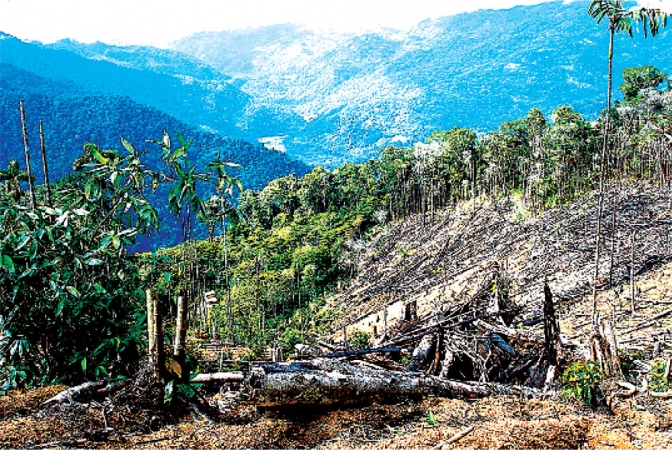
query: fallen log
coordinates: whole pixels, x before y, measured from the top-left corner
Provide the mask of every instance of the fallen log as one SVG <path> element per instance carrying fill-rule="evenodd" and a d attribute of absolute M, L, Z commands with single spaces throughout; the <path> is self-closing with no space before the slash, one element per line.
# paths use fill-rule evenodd
<path fill-rule="evenodd" d="M 188 382 L 194 384 L 203 384 L 215 382 L 221 382 L 225 383 L 230 382 L 243 382 L 245 377 L 241 372 L 221 372 L 217 373 L 212 373 L 198 374 Z"/>
<path fill-rule="evenodd" d="M 96 393 L 107 385 L 107 381 L 91 381 L 67 389 L 54 396 L 42 403 L 42 405 L 48 405 L 54 403 L 64 403 L 66 402 L 71 403 L 75 401 L 92 395 Z"/>
<path fill-rule="evenodd" d="M 369 354 L 384 353 L 400 353 L 404 352 L 404 349 L 400 347 L 385 347 L 383 348 L 376 348 L 355 350 L 345 351 L 336 352 L 319 356 L 315 356 L 314 358 L 336 358 L 349 357 L 360 356 Z"/>
<path fill-rule="evenodd" d="M 510 386 L 492 383 L 482 383 L 447 380 L 422 374 L 388 370 L 375 370 L 341 361 L 327 360 L 323 359 L 285 365 L 286 370 L 282 370 L 282 364 L 277 364 L 270 367 L 262 365 L 253 367 L 244 384 L 248 403 L 262 408 L 278 409 L 294 407 L 328 407 L 390 401 L 398 402 L 407 399 L 435 396 L 453 398 L 477 398 L 506 395 L 532 397 L 539 394 L 539 390 L 517 386 Z"/>

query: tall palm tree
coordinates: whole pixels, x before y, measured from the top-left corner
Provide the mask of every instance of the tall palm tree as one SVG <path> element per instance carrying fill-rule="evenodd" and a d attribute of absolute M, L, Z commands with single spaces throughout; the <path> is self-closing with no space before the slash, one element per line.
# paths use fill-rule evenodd
<path fill-rule="evenodd" d="M 653 8 L 643 8 L 626 11 L 623 0 L 592 0 L 587 13 L 600 24 L 604 20 L 608 21 L 609 39 L 607 99 L 600 167 L 595 259 L 595 265 L 593 289 L 593 313 L 595 317 L 597 309 L 597 282 L 599 274 L 601 219 L 603 208 L 604 182 L 607 157 L 612 95 L 613 73 L 614 39 L 617 33 L 627 34 L 632 37 L 634 24 L 638 22 L 642 22 L 645 38 L 650 33 L 653 37 L 658 33 L 660 26 L 665 27 L 667 22 L 667 13 L 659 9 Z"/>

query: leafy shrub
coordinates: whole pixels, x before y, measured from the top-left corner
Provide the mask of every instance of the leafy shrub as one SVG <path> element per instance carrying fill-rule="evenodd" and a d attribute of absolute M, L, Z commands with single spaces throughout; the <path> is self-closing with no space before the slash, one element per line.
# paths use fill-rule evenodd
<path fill-rule="evenodd" d="M 635 361 L 639 360 L 642 361 L 649 359 L 649 355 L 642 351 L 634 350 L 619 349 L 619 358 L 621 362 L 621 367 L 623 374 L 627 377 L 631 376 L 632 371 L 636 368 Z"/>
<path fill-rule="evenodd" d="M 367 348 L 369 347 L 371 340 L 371 334 L 360 330 L 356 330 L 352 335 L 349 342 L 350 346 L 356 350 Z"/>
<path fill-rule="evenodd" d="M 658 359 L 652 362 L 652 368 L 649 374 L 651 377 L 649 384 L 649 390 L 653 392 L 667 392 L 669 388 L 669 373 L 667 377 L 665 375 L 667 365 L 667 361 L 662 359 Z"/>
<path fill-rule="evenodd" d="M 566 397 L 573 397 L 588 404 L 592 403 L 595 390 L 600 384 L 603 379 L 603 373 L 596 361 L 588 361 L 586 362 L 576 362 L 566 369 L 562 377 L 562 394 Z"/>

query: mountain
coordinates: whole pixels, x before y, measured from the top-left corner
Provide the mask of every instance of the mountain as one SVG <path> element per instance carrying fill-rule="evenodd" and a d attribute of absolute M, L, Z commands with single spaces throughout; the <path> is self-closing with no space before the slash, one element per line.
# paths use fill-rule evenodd
<path fill-rule="evenodd" d="M 364 34 L 323 34 L 290 24 L 223 32 L 200 33 L 174 43 L 169 50 L 135 46 L 125 47 L 64 41 L 49 45 L 22 42 L 5 35 L 1 41 L 2 62 L 61 83 L 71 83 L 102 94 L 123 96 L 171 115 L 193 127 L 264 144 L 310 164 L 335 167 L 344 162 L 356 162 L 377 156 L 383 146 L 423 141 L 435 130 L 462 126 L 485 132 L 497 127 L 503 121 L 522 117 L 533 107 L 548 115 L 557 107 L 568 104 L 590 119 L 596 118 L 605 103 L 608 36 L 605 24 L 598 25 L 587 14 L 588 1 L 562 2 L 558 1 L 503 10 L 486 10 L 423 21 L 408 31 L 386 30 Z M 617 36 L 615 58 L 615 88 L 621 83 L 620 72 L 626 67 L 651 64 L 664 71 L 672 72 L 672 61 L 662 55 L 672 54 L 672 32 L 669 27 L 654 38 Z"/>
<path fill-rule="evenodd" d="M 236 126 L 237 118 L 249 100 L 247 95 L 228 82 L 226 78 L 195 63 L 183 64 L 187 58 L 172 58 L 156 49 L 151 51 L 157 54 L 151 60 L 149 51 L 140 56 L 134 56 L 132 51 L 120 52 L 119 57 L 101 57 L 92 51 L 85 51 L 87 47 L 74 53 L 75 45 L 70 42 L 55 46 L 46 46 L 38 43 L 24 42 L 6 35 L 0 40 L 1 62 L 54 81 L 75 85 L 92 92 L 105 95 L 126 96 L 141 104 L 160 110 L 196 127 L 213 130 L 221 134 L 241 137 Z M 11 78 L 3 76 L 7 84 L 12 84 Z M 142 59 L 144 63 L 133 63 L 134 59 Z"/>
<path fill-rule="evenodd" d="M 3 62 L 0 66 L 3 88 L 0 93 L 0 167 L 5 168 L 11 158 L 23 161 L 23 144 L 18 104 L 20 99 L 25 101 L 29 136 L 36 174 L 41 183 L 41 170 L 37 151 L 39 147 L 38 122 L 43 120 L 52 181 L 72 172 L 71 164 L 80 155 L 84 142 L 94 142 L 105 148 L 121 149 L 120 136 L 127 138 L 136 148 L 147 149 L 146 161 L 154 170 L 162 167 L 159 148 L 146 143 L 146 139 L 160 139 L 165 128 L 175 139 L 177 132 L 194 141 L 190 153 L 193 162 L 202 169 L 219 154 L 224 159 L 240 164 L 242 168 L 234 171 L 247 189 L 261 189 L 271 180 L 292 173 L 300 175 L 308 172 L 310 168 L 305 164 L 292 160 L 282 153 L 266 149 L 260 144 L 252 144 L 240 139 L 225 138 L 213 132 L 194 127 L 156 109 L 136 102 L 127 97 L 100 94 L 68 81 L 53 81 Z M 165 205 L 159 205 L 160 217 L 164 223 L 164 232 L 138 248 L 145 248 L 176 243 L 180 230 L 166 228 L 168 214 Z"/>
<path fill-rule="evenodd" d="M 605 24 L 597 25 L 587 14 L 588 1 L 567 3 L 553 2 L 504 10 L 488 10 L 425 21 L 406 32 L 389 30 L 361 35 L 322 35 L 291 25 L 215 33 L 201 33 L 174 43 L 174 48 L 190 55 L 233 77 L 251 100 L 240 122 L 253 121 L 257 111 L 276 111 L 279 118 L 301 116 L 302 122 L 298 128 L 288 125 L 282 133 L 288 152 L 309 162 L 329 165 L 376 156 L 381 146 L 424 139 L 434 130 L 462 126 L 488 131 L 503 121 L 520 118 L 535 106 L 547 114 L 560 105 L 570 104 L 583 114 L 594 119 L 605 104 L 608 38 Z M 672 70 L 672 60 L 663 56 L 672 54 L 672 32 L 669 28 L 653 38 L 617 36 L 615 55 L 615 86 L 620 85 L 622 68 L 650 64 L 668 72 Z"/>
<path fill-rule="evenodd" d="M 266 149 L 261 145 L 222 136 L 216 133 L 198 128 L 161 111 L 123 96 L 106 95 L 84 88 L 73 82 L 48 79 L 6 63 L 4 59 L 0 65 L 4 87 L 0 93 L 0 150 L 0 165 L 5 166 L 10 158 L 21 159 L 23 154 L 18 105 L 19 100 L 25 100 L 31 142 L 39 142 L 35 135 L 38 120 L 44 121 L 47 144 L 53 152 L 49 159 L 54 158 L 52 173 L 57 177 L 66 175 L 70 171 L 69 164 L 79 153 L 83 144 L 90 141 L 105 147 L 118 147 L 122 135 L 133 143 L 142 144 L 148 139 L 158 139 L 164 129 L 194 139 L 192 154 L 196 162 L 203 163 L 215 157 L 217 153 L 242 165 L 241 176 L 248 188 L 261 188 L 270 180 L 291 173 L 305 173 L 310 169 L 305 164 L 291 160 L 284 154 Z"/>

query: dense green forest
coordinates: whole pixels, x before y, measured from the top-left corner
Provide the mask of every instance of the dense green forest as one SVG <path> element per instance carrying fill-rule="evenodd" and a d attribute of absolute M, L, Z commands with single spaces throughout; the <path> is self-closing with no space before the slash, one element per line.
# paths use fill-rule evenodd
<path fill-rule="evenodd" d="M 435 132 L 424 145 L 386 148 L 379 160 L 344 165 L 330 172 L 319 167 L 301 177 L 292 175 L 276 179 L 259 191 L 244 189 L 234 175 L 237 165 L 217 157 L 208 162 L 190 160 L 190 143 L 180 137 L 176 144 L 166 132 L 150 145 L 156 152 L 140 150 L 123 137 L 116 151 L 88 143 L 74 165 L 75 172 L 50 184 L 33 185 L 23 162 L 11 162 L 0 174 L 3 186 L 0 196 L 0 221 L 4 233 L 0 245 L 0 326 L 4 363 L 0 369 L 4 387 L 127 373 L 145 348 L 145 289 L 153 288 L 167 308 L 167 316 L 175 315 L 177 295 L 188 298 L 193 330 L 250 347 L 251 357 L 266 345 L 279 345 L 289 352 L 295 343 L 313 340 L 330 322 L 332 313 L 322 308 L 325 298 L 357 271 L 358 257 L 370 247 L 368 238 L 389 222 L 420 213 L 430 222 L 436 210 L 464 201 L 503 202 L 518 198 L 531 214 L 572 201 L 598 186 L 603 165 L 608 180 L 646 180 L 669 188 L 672 141 L 672 95 L 666 75 L 651 67 L 627 69 L 622 90 L 626 99 L 610 110 L 609 150 L 604 166 L 600 156 L 606 116 L 589 123 L 569 106 L 560 107 L 547 119 L 537 109 L 482 136 L 462 127 Z M 130 257 L 127 247 L 159 226 L 159 214 L 149 199 L 166 205 L 183 245 Z M 208 313 L 202 300 L 204 291 L 215 290 L 220 304 Z M 199 241 L 194 233 L 198 223 L 209 231 L 210 238 Z M 33 172 L 40 172 L 34 159 Z"/>

